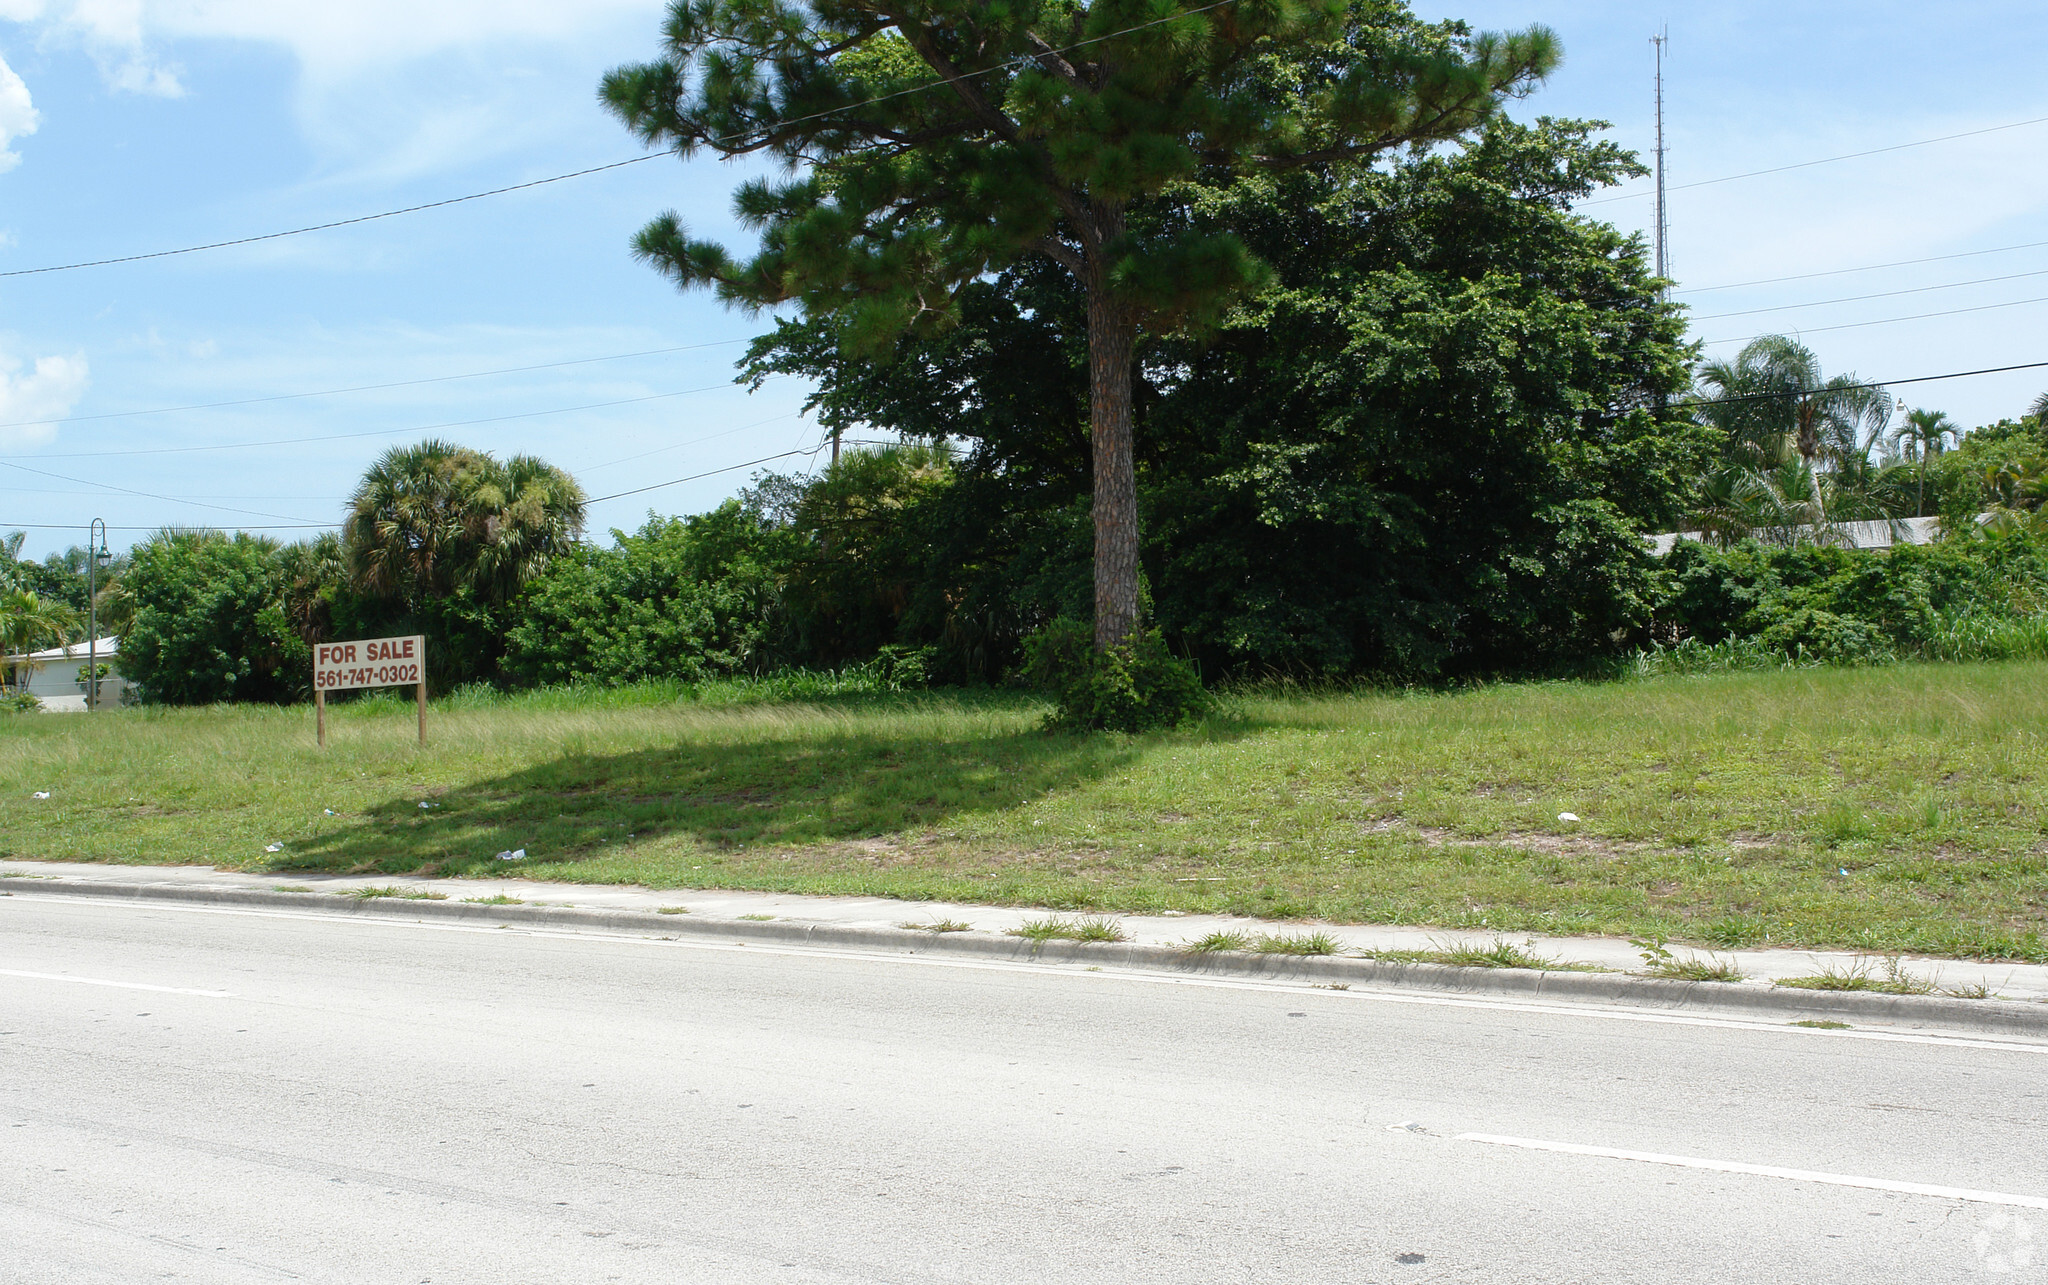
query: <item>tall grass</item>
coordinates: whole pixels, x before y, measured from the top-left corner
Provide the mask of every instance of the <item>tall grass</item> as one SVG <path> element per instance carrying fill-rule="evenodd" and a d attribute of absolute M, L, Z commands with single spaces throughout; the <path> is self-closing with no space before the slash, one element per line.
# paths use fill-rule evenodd
<path fill-rule="evenodd" d="M 2048 613 L 2016 617 L 2002 617 L 1974 612 L 1941 615 L 1927 646 L 1929 658 L 1943 661 L 1999 661 L 2048 659 Z"/>

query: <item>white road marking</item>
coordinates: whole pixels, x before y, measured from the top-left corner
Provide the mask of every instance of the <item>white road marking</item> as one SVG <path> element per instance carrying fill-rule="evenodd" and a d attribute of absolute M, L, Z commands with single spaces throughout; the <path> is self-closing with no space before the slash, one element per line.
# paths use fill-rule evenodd
<path fill-rule="evenodd" d="M 1477 1133 L 1456 1134 L 1457 1140 L 1576 1155 L 1625 1160 L 1737 1174 L 1743 1174 L 2018 1207 L 2048 1210 L 2048 1198 L 1959 1188 L 1694 1157 L 1689 1157 Z"/>
<path fill-rule="evenodd" d="M 14 893 L 8 901 L 79 906 L 87 904 L 184 913 L 222 915 L 495 936 L 509 931 L 527 937 L 798 958 L 840 958 L 891 964 L 985 971 L 1022 972 L 1087 981 L 1112 981 L 1309 996 L 1324 999 L 1533 1014 L 1652 1024 L 1773 1033 L 1790 1037 L 1882 1042 L 2048 1054 L 2048 1044 L 2005 1039 L 1865 1029 L 1831 1030 L 1769 1021 L 1710 1017 L 1554 1002 L 1472 998 L 1369 989 L 1357 982 L 1341 992 L 1316 984 L 1185 976 L 1105 966 L 1085 967 L 939 957 L 935 955 L 854 950 L 840 947 L 705 941 L 641 934 L 553 929 L 505 923 L 485 925 L 429 922 L 374 914 L 338 914 L 197 905 L 175 902 L 111 901 L 90 902 L 70 896 Z"/>
<path fill-rule="evenodd" d="M 100 979 L 70 975 L 0 969 L 0 977 L 9 977 L 80 984 L 161 993 L 217 998 L 228 998 L 232 993 L 225 991 L 182 988 L 142 983 Z"/>

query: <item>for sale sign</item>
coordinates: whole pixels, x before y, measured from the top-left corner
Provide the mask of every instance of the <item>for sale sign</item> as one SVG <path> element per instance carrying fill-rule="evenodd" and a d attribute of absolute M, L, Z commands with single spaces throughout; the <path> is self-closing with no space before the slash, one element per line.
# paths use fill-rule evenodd
<path fill-rule="evenodd" d="M 316 693 L 390 686 L 422 684 L 425 641 L 424 636 L 415 636 L 318 644 L 314 646 L 313 688 Z"/>

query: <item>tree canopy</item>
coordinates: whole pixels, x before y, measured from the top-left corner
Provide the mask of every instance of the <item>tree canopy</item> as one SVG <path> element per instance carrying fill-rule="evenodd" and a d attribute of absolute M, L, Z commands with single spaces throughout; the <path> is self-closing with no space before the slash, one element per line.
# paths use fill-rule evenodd
<path fill-rule="evenodd" d="M 1645 616 L 1651 565 L 1639 535 L 1677 522 L 1713 441 L 1685 412 L 1659 409 L 1688 380 L 1681 320 L 1659 297 L 1640 244 L 1570 210 L 1571 201 L 1640 169 L 1585 122 L 1494 123 L 1467 147 L 1391 167 L 1245 176 L 1206 195 L 1277 275 L 1273 286 L 1199 337 L 1157 337 L 1143 345 L 1136 388 L 1137 478 L 1149 532 L 1142 560 L 1154 614 L 1173 640 L 1220 670 L 1425 674 L 1562 662 L 1603 651 Z M 1086 299 L 1068 274 L 1029 260 L 963 292 L 959 327 L 900 343 L 887 364 L 846 355 L 828 318 L 791 319 L 755 347 L 752 373 L 795 372 L 817 381 L 816 409 L 827 425 L 867 425 L 970 444 L 954 482 L 913 515 L 945 580 L 912 599 L 934 606 L 904 617 L 905 643 L 971 638 L 997 671 L 1017 636 L 1059 614 L 1086 614 L 1088 460 L 1076 430 L 1088 417 Z"/>
<path fill-rule="evenodd" d="M 1230 223 L 1198 213 L 1198 192 L 1247 173 L 1319 169 L 1468 133 L 1556 65 L 1557 41 L 1546 29 L 1471 37 L 1461 26 L 1423 27 L 1393 0 L 1019 0 L 1001 5 L 944 0 L 676 0 L 670 7 L 661 58 L 608 74 L 602 98 L 646 143 L 732 155 L 770 153 L 797 171 L 788 181 L 745 184 L 735 206 L 762 239 L 750 259 L 692 237 L 672 212 L 647 225 L 636 250 L 683 286 L 713 286 L 723 299 L 752 308 L 796 300 L 810 316 L 829 319 L 848 352 L 883 353 L 901 336 L 957 323 L 962 295 L 988 274 L 1039 256 L 1071 275 L 1086 303 L 1096 645 L 1120 644 L 1139 625 L 1138 520 L 1132 432 L 1132 380 L 1138 337 L 1212 324 L 1273 276 Z"/>

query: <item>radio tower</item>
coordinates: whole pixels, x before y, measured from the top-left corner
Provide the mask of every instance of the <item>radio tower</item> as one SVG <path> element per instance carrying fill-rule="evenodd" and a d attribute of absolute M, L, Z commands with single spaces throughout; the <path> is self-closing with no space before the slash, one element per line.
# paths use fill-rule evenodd
<path fill-rule="evenodd" d="M 1662 66 L 1668 38 L 1668 27 L 1650 39 L 1655 49 L 1656 66 L 1655 89 L 1656 111 L 1655 162 L 1655 247 L 1656 275 L 1668 283 L 1671 276 L 1668 249 L 1669 232 L 1666 199 L 1666 147 L 1664 129 L 1664 104 Z M 1662 288 L 1667 298 L 1670 288 L 1668 284 Z"/>

